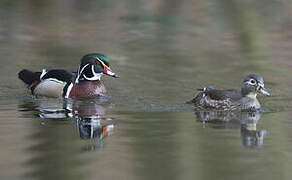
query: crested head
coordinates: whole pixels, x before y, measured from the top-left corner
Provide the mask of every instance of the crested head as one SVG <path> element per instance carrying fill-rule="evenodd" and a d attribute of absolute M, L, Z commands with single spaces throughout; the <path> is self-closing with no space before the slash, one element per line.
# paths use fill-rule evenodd
<path fill-rule="evenodd" d="M 96 61 L 100 61 L 102 62 L 109 67 L 109 59 L 106 55 L 99 53 L 89 53 L 91 54 L 87 54 L 82 57 L 81 61 L 81 65 L 84 65 L 89 63 L 90 64 L 96 64 Z"/>
<path fill-rule="evenodd" d="M 260 83 L 264 84 L 264 80 L 262 76 L 254 74 L 250 74 L 248 75 L 244 78 L 243 82 L 247 82 L 253 79 L 254 80 Z"/>
<path fill-rule="evenodd" d="M 257 93 L 258 94 L 262 94 L 268 96 L 270 96 L 270 94 L 266 88 L 264 86 L 264 80 L 262 76 L 254 74 L 249 74 L 244 78 L 242 88 L 242 94 L 243 96 L 247 96 L 256 98 Z"/>
<path fill-rule="evenodd" d="M 103 54 L 97 53 L 89 53 L 91 54 L 87 54 L 82 57 L 78 71 L 76 82 L 83 81 L 93 81 L 100 80 L 103 74 L 104 75 L 105 74 L 106 75 L 117 78 L 118 76 L 114 73 L 111 70 L 109 66 L 109 58 Z"/>

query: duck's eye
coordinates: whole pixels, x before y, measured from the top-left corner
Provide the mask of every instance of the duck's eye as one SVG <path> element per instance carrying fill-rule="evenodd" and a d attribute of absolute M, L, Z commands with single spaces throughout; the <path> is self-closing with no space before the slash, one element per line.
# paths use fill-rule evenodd
<path fill-rule="evenodd" d="M 250 84 L 253 85 L 257 84 L 256 83 L 256 82 L 253 78 L 251 81 L 250 79 Z"/>

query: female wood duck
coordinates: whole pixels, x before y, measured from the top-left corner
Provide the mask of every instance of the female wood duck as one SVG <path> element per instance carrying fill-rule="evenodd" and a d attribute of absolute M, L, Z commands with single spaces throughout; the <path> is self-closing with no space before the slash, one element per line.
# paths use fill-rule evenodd
<path fill-rule="evenodd" d="M 55 69 L 47 71 L 44 68 L 42 72 L 34 72 L 24 69 L 18 73 L 18 77 L 26 84 L 27 84 L 33 95 L 40 96 L 52 97 L 77 98 L 83 98 L 95 96 L 106 96 L 106 89 L 102 82 L 100 81 L 103 74 L 116 78 L 119 76 L 112 72 L 109 66 L 109 59 L 105 55 L 97 53 L 92 53 L 86 55 L 82 57 L 80 65 L 77 72 L 72 73 L 62 69 Z"/>
<path fill-rule="evenodd" d="M 201 89 L 199 89 L 200 91 L 196 97 L 187 103 L 193 103 L 197 109 L 231 110 L 257 110 L 261 108 L 260 104 L 256 97 L 259 93 L 270 97 L 270 94 L 264 86 L 264 81 L 262 77 L 258 75 L 250 74 L 244 78 L 241 90 L 219 90 L 212 87 L 208 87 Z"/>

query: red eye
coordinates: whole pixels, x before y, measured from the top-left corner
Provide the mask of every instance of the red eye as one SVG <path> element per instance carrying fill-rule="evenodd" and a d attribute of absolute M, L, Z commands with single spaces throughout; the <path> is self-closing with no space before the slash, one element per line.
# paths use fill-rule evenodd
<path fill-rule="evenodd" d="M 108 71 L 108 67 L 104 67 L 104 73 L 107 73 Z"/>
<path fill-rule="evenodd" d="M 96 65 L 100 65 L 102 64 L 98 61 L 95 61 Z"/>

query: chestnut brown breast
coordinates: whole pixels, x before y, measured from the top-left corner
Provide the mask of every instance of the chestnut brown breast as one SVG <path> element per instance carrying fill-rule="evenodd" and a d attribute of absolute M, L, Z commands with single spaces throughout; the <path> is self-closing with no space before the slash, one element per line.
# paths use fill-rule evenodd
<path fill-rule="evenodd" d="M 82 97 L 100 96 L 104 96 L 107 94 L 105 86 L 99 81 L 83 81 L 85 82 L 80 82 L 74 85 L 71 90 L 69 96 L 72 97 L 79 97 L 84 98 Z"/>

